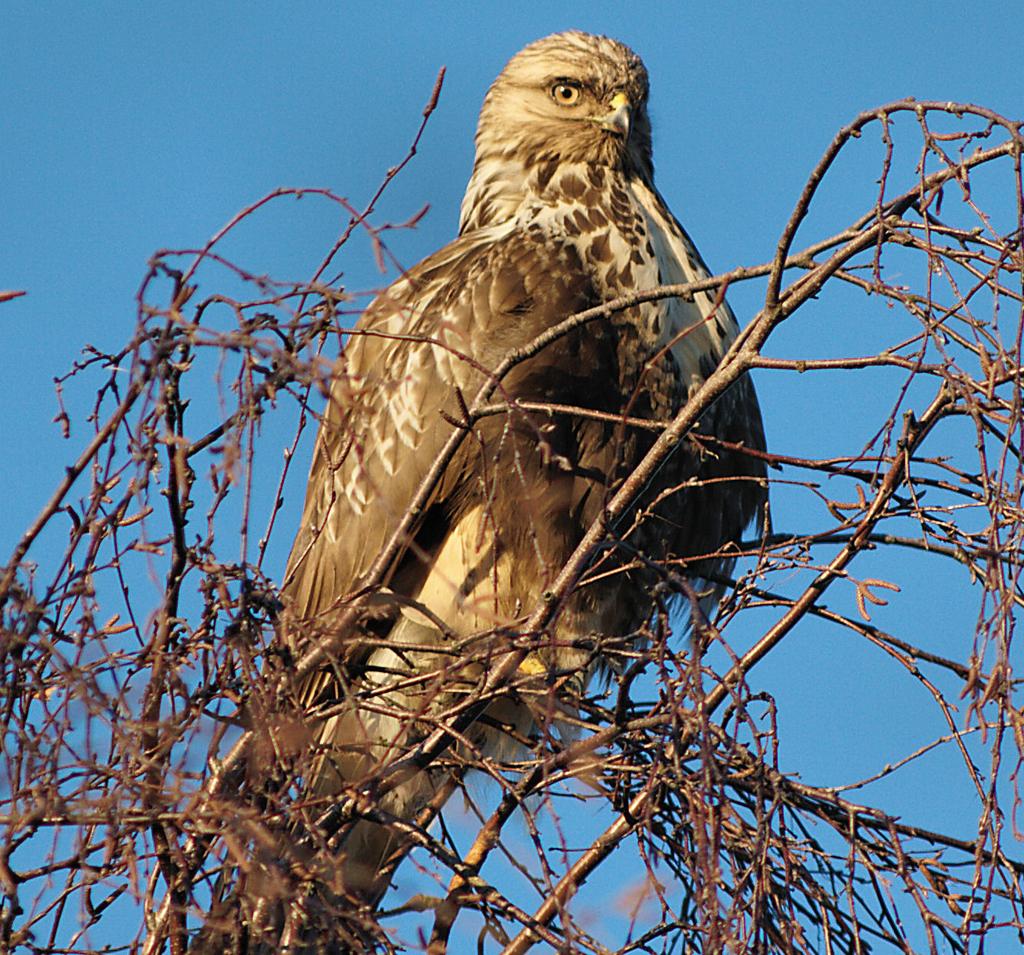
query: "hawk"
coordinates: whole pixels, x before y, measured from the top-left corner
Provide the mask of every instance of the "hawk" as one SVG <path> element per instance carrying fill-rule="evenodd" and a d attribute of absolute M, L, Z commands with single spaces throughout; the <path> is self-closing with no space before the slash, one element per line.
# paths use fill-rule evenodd
<path fill-rule="evenodd" d="M 646 68 L 634 52 L 614 39 L 573 31 L 538 39 L 513 57 L 489 89 L 480 114 L 473 171 L 463 200 L 458 238 L 402 275 L 364 311 L 336 365 L 317 441 L 301 521 L 282 586 L 284 637 L 297 652 L 322 639 L 338 638 L 337 624 L 356 596 L 366 605 L 360 623 L 334 643 L 342 648 L 298 692 L 314 742 L 304 776 L 309 795 L 326 803 L 366 781 L 442 722 L 445 709 L 471 691 L 495 653 L 508 645 L 609 499 L 658 436 L 640 421 L 668 422 L 711 374 L 739 331 L 733 313 L 714 291 L 638 304 L 574 328 L 514 367 L 496 386 L 490 414 L 472 421 L 393 562 L 367 592 L 367 576 L 476 393 L 507 355 L 576 313 L 641 290 L 705 279 L 710 272 L 654 185 Z M 665 560 L 696 578 L 719 579 L 733 567 L 735 543 L 766 503 L 763 457 L 764 439 L 758 402 L 745 376 L 715 403 L 657 473 L 628 520 L 613 528 L 588 581 L 564 601 L 547 641 L 532 652 L 522 670 L 540 690 L 516 693 L 494 706 L 467 743 L 492 754 L 506 751 L 503 740 L 529 733 L 543 722 L 544 686 L 582 689 L 590 675 L 614 664 L 615 648 L 635 646 L 653 609 L 652 587 Z M 348 832 L 333 880 L 336 892 L 375 904 L 385 889 L 377 869 L 396 844 L 388 828 L 362 819 Z M 447 770 L 433 767 L 391 789 L 381 802 L 385 812 L 409 820 L 438 792 Z M 712 585 L 703 591 L 712 602 L 721 589 Z"/>

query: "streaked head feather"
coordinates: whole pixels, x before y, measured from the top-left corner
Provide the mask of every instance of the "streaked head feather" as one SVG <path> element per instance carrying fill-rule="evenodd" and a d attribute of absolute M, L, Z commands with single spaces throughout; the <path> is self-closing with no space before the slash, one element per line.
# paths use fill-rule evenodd
<path fill-rule="evenodd" d="M 477 129 L 475 166 L 462 206 L 460 232 L 495 224 L 512 216 L 531 191 L 531 178 L 541 167 L 573 163 L 607 166 L 652 182 L 651 129 L 647 113 L 648 74 L 640 58 L 630 48 L 610 38 L 572 31 L 536 40 L 512 58 L 490 88 L 484 100 Z M 629 105 L 629 131 L 625 137 L 604 121 L 613 113 L 623 94 Z M 565 82 L 579 89 L 579 100 L 568 107 L 551 95 L 555 85 Z"/>

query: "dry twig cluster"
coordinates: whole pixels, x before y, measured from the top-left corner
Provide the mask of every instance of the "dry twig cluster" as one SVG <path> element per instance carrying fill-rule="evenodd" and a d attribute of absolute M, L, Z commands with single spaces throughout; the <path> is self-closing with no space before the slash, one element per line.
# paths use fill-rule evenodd
<path fill-rule="evenodd" d="M 1 572 L 3 720 L 0 948 L 44 952 L 183 950 L 221 876 L 248 864 L 294 888 L 322 868 L 353 815 L 381 815 L 373 800 L 405 766 L 446 759 L 480 771 L 493 785 L 466 789 L 466 806 L 394 824 L 412 848 L 382 912 L 349 913 L 354 931 L 387 951 L 419 941 L 442 954 L 470 924 L 482 951 L 524 952 L 533 945 L 561 952 L 980 951 L 986 939 L 1024 939 L 1017 811 L 1024 724 L 1011 650 L 1022 594 L 1022 227 L 1021 126 L 976 106 L 905 101 L 863 114 L 839 133 L 810 178 L 769 264 L 718 275 L 707 287 L 764 281 L 764 306 L 704 388 L 673 422 L 642 422 L 662 434 L 642 466 L 622 487 L 521 635 L 556 627 L 559 604 L 572 587 L 602 585 L 596 557 L 612 528 L 644 518 L 631 507 L 650 474 L 706 407 L 744 372 L 838 374 L 848 396 L 869 392 L 887 409 L 874 419 L 851 398 L 849 414 L 862 443 L 815 457 L 792 453 L 767 404 L 776 525 L 754 532 L 728 596 L 713 620 L 697 619 L 688 638 L 673 607 L 689 593 L 685 565 L 659 567 L 658 608 L 639 649 L 621 649 L 615 677 L 580 700 L 576 731 L 525 741 L 528 756 L 512 767 L 455 746 L 489 698 L 514 691 L 529 644 L 514 641 L 472 696 L 439 718 L 436 730 L 339 807 L 309 806 L 277 691 L 282 672 L 311 672 L 333 649 L 322 643 L 294 661 L 275 644 L 276 589 L 263 566 L 291 540 L 279 516 L 286 487 L 298 494 L 293 465 L 352 317 L 352 303 L 329 277 L 332 260 L 355 230 L 366 232 L 383 260 L 384 232 L 326 190 L 301 193 L 340 206 L 351 222 L 309 283 L 285 286 L 221 258 L 219 240 L 267 203 L 299 194 L 282 190 L 248 208 L 200 251 L 157 253 L 139 292 L 135 337 L 116 354 L 90 349 L 57 388 L 95 388 L 89 440 Z M 946 729 L 858 786 L 899 780 L 937 747 L 960 753 L 958 781 L 978 810 L 955 834 L 933 831 L 850 789 L 802 782 L 781 759 L 777 701 L 747 680 L 753 667 L 817 619 L 877 648 L 892 668 L 923 688 Z M 885 344 L 866 353 L 767 357 L 773 333 L 810 302 L 844 286 L 861 291 L 864 310 L 883 302 L 892 311 Z M 902 572 L 951 565 L 959 589 L 933 598 L 977 607 L 976 626 L 941 643 L 927 632 L 888 633 L 871 620 L 874 607 L 901 600 Z M 877 198 L 847 228 L 800 248 L 795 236 L 840 154 L 870 141 L 881 145 Z M 481 416 L 507 413 L 496 385 L 524 353 L 512 354 L 451 426 L 450 454 Z M 623 911 L 596 918 L 583 884 L 618 866 Z M 663 288 L 571 317 L 531 347 L 642 298 L 691 294 L 695 288 Z M 261 858 L 275 834 L 300 823 L 310 837 L 295 858 Z M 579 803 L 598 827 L 580 845 Z M 866 705 L 886 706 L 882 692 L 865 684 Z M 249 297 L 211 292 L 233 283 Z"/>

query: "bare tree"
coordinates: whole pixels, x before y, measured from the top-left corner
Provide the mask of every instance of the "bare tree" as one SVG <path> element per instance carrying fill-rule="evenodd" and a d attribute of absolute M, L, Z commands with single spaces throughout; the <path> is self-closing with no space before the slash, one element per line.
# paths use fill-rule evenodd
<path fill-rule="evenodd" d="M 558 952 L 973 951 L 1024 938 L 1017 818 L 1024 725 L 1010 648 L 1022 595 L 1022 226 L 1021 124 L 974 105 L 903 101 L 865 112 L 839 132 L 810 176 L 767 264 L 733 269 L 702 284 L 718 292 L 751 281 L 763 287 L 763 305 L 706 385 L 673 421 L 630 422 L 663 436 L 608 508 L 632 521 L 638 490 L 709 405 L 746 371 L 840 382 L 844 394 L 870 396 L 845 408 L 853 443 L 808 456 L 770 428 L 774 525 L 752 535 L 718 612 L 684 632 L 671 597 L 693 595 L 683 564 L 658 566 L 654 594 L 659 610 L 606 686 L 593 687 L 563 728 L 523 740 L 524 758 L 506 764 L 474 751 L 471 729 L 482 702 L 525 691 L 515 649 L 488 672 L 469 705 L 452 707 L 431 733 L 333 806 L 316 805 L 303 790 L 303 726 L 281 703 L 285 681 L 322 663 L 335 650 L 322 642 L 295 660 L 275 642 L 276 590 L 264 567 L 291 539 L 280 509 L 305 476 L 292 473 L 358 304 L 332 279 L 332 262 L 358 229 L 385 262 L 387 227 L 374 224 L 375 199 L 361 211 L 326 190 L 279 190 L 242 211 L 201 249 L 157 252 L 139 291 L 135 336 L 115 354 L 91 349 L 58 384 L 61 424 L 79 427 L 64 391 L 96 392 L 84 420 L 90 436 L 2 571 L 4 716 L 0 947 L 42 952 L 187 950 L 190 935 L 228 885 L 247 878 L 289 900 L 327 875 L 338 841 L 359 817 L 394 827 L 399 846 L 385 867 L 395 884 L 381 904 L 337 913 L 354 946 L 524 952 L 533 946 Z M 919 687 L 941 727 L 856 781 L 805 781 L 779 754 L 786 706 L 752 682 L 751 669 L 815 626 L 876 649 L 893 684 Z M 221 240 L 268 204 L 299 195 L 340 206 L 350 223 L 306 284 L 286 284 L 250 272 L 220 255 Z M 955 833 L 920 826 L 897 795 L 931 753 L 955 754 L 960 771 L 941 785 L 976 808 Z M 850 223 L 808 239 L 804 225 L 838 160 L 854 150 L 874 157 L 877 182 Z M 876 316 L 871 347 L 843 352 L 821 336 L 792 358 L 771 353 L 781 328 L 850 304 Z M 444 763 L 464 800 L 437 801 L 412 822 L 387 816 L 378 801 L 403 767 Z M 975 622 L 944 636 L 914 625 L 892 633 L 871 619 L 876 608 L 896 609 L 915 587 Z M 610 531 L 594 526 L 525 631 L 542 631 L 572 588 L 602 585 L 593 559 Z M 443 453 L 450 455 L 484 417 L 510 414 L 497 392 L 468 403 Z M 567 317 L 535 349 L 606 312 L 636 304 L 636 297 Z M 864 709 L 890 707 L 892 687 L 863 683 Z M 692 296 L 693 286 L 660 288 L 645 297 Z M 286 853 L 280 833 L 303 833 Z M 503 373 L 527 355 L 508 355 Z"/>

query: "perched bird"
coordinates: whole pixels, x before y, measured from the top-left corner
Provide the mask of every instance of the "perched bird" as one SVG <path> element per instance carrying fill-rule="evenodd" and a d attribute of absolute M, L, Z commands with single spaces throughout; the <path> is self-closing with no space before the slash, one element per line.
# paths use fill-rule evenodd
<path fill-rule="evenodd" d="M 283 582 L 283 639 L 298 653 L 318 639 L 338 638 L 337 624 L 356 595 L 367 608 L 330 660 L 296 692 L 310 731 L 310 754 L 302 774 L 307 795 L 325 805 L 368 780 L 443 722 L 445 710 L 469 691 L 540 600 L 609 498 L 658 436 L 637 421 L 667 422 L 711 374 L 739 331 L 733 313 L 713 290 L 636 305 L 578 327 L 514 367 L 494 389 L 492 413 L 473 422 L 387 572 L 366 594 L 367 575 L 470 402 L 505 356 L 576 313 L 641 290 L 707 278 L 709 270 L 654 186 L 647 72 L 638 55 L 616 40 L 574 31 L 538 39 L 512 58 L 485 96 L 476 137 L 476 155 L 455 240 L 404 274 L 364 311 L 336 364 L 316 445 L 302 518 Z M 493 755 L 506 751 L 502 739 L 526 736 L 544 722 L 545 686 L 581 691 L 590 675 L 614 664 L 615 648 L 636 646 L 652 608 L 659 563 L 690 574 L 710 605 L 721 591 L 698 581 L 730 572 L 737 540 L 765 505 L 763 460 L 744 451 L 765 448 L 760 411 L 751 382 L 744 377 L 705 412 L 697 428 L 656 473 L 634 511 L 610 532 L 610 542 L 594 559 L 599 573 L 568 597 L 554 621 L 549 642 L 536 647 L 522 668 L 535 693 L 510 691 L 463 744 Z M 333 896 L 376 904 L 386 887 L 377 870 L 399 842 L 389 828 L 363 818 L 343 837 L 330 878 Z M 437 765 L 402 782 L 382 797 L 380 809 L 409 820 L 434 796 L 452 770 Z M 322 931 L 316 936 L 324 951 L 346 951 L 342 943 L 325 943 Z M 252 932 L 266 928 L 249 912 Z"/>

